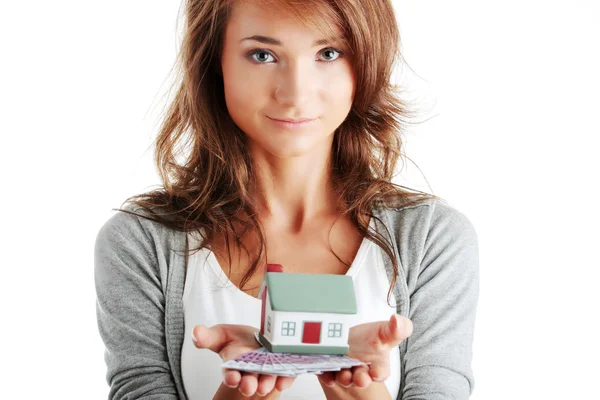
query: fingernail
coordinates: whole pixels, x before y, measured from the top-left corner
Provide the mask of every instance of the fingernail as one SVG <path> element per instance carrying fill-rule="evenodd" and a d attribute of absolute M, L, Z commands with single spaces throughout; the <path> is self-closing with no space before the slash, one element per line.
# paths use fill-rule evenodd
<path fill-rule="evenodd" d="M 194 335 L 194 333 L 192 329 L 191 336 L 193 343 L 197 345 L 198 343 Z"/>
<path fill-rule="evenodd" d="M 231 385 L 227 383 L 226 378 L 225 370 L 223 370 L 222 373 L 222 383 L 226 386 L 230 388 L 236 388 L 239 386 L 237 385 Z"/>

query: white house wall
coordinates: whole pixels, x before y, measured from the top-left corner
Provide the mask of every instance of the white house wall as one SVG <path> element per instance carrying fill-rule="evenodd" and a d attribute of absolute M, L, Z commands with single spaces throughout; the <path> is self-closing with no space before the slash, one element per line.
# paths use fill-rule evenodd
<path fill-rule="evenodd" d="M 274 340 L 273 339 L 273 332 L 275 329 L 273 314 L 270 303 L 270 299 L 268 291 L 267 292 L 266 298 L 265 319 L 264 336 L 270 341 Z M 271 330 L 270 332 L 267 328 L 268 324 L 268 319 L 270 316 L 272 320 L 271 323 Z"/>
<path fill-rule="evenodd" d="M 273 336 L 268 339 L 273 343 L 283 345 L 315 345 L 313 344 L 302 344 L 303 326 L 303 322 L 321 322 L 321 332 L 320 345 L 329 346 L 334 346 L 347 345 L 348 341 L 349 327 L 356 317 L 352 314 L 320 313 L 302 312 L 291 312 L 275 311 L 271 313 L 273 320 Z M 282 330 L 282 321 L 296 322 L 295 336 L 284 336 L 281 334 Z M 328 337 L 328 323 L 342 323 L 341 337 Z"/>

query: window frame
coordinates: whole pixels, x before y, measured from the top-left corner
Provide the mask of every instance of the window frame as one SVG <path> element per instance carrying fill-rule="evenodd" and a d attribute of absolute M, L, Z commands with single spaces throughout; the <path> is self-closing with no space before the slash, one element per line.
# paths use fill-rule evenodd
<path fill-rule="evenodd" d="M 341 338 L 342 334 L 342 332 L 343 324 L 338 322 L 330 322 L 328 325 L 328 338 Z"/>

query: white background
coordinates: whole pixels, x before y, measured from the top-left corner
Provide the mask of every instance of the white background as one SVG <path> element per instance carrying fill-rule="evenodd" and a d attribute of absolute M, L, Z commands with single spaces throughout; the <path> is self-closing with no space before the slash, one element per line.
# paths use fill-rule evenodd
<path fill-rule="evenodd" d="M 441 196 L 471 219 L 478 232 L 480 244 L 481 293 L 474 346 L 475 400 L 516 399 L 587 399 L 596 395 L 600 352 L 598 261 L 599 234 L 598 189 L 600 167 L 597 161 L 600 107 L 600 8 L 597 1 L 423 1 L 395 1 L 406 63 L 401 76 L 407 95 L 422 110 L 420 121 L 407 132 L 406 153 L 415 164 L 406 163 L 399 181 Z M 155 137 L 178 41 L 175 24 L 180 1 L 107 1 L 52 1 L 3 2 L 0 6 L 0 105 L 2 244 L 2 360 L 5 367 L 2 379 L 2 398 L 105 399 L 108 388 L 104 378 L 103 344 L 96 327 L 93 250 L 96 232 L 126 197 L 155 188 L 160 183 L 152 162 L 151 140 Z"/>

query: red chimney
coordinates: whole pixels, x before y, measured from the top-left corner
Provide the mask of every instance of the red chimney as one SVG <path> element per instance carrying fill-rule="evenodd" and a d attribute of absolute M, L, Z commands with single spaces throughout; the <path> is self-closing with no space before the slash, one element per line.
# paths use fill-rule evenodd
<path fill-rule="evenodd" d="M 283 268 L 282 265 L 278 264 L 266 264 L 266 272 L 283 272 Z"/>

